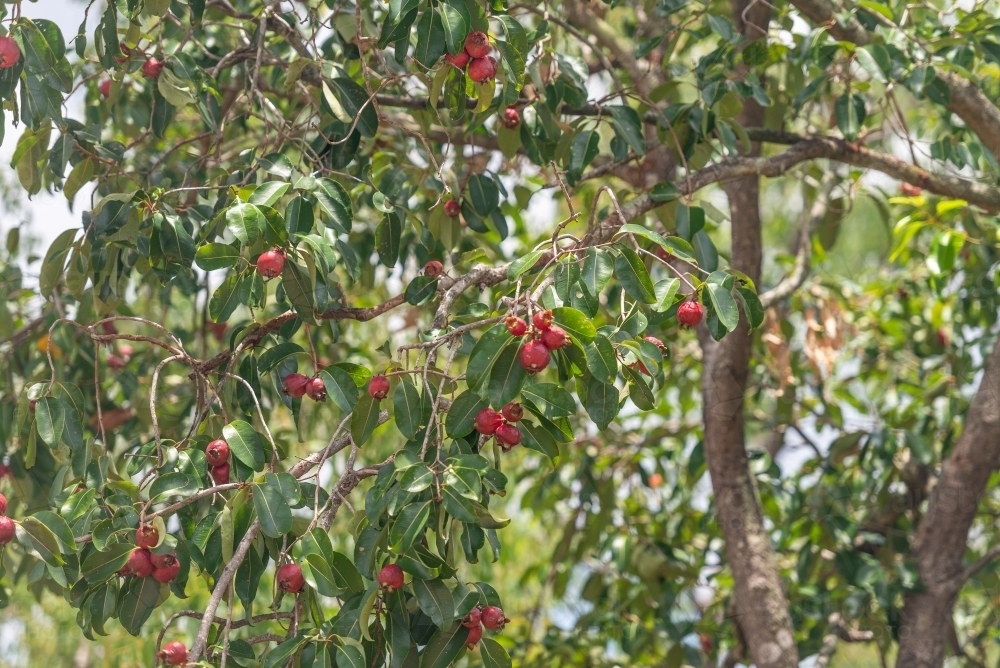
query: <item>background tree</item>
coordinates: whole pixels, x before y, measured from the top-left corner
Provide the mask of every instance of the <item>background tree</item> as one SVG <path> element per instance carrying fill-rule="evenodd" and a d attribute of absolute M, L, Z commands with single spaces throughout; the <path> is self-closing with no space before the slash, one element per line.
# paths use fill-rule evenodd
<path fill-rule="evenodd" d="M 11 165 L 25 194 L 62 190 L 82 220 L 35 257 L 10 225 L 2 269 L 0 423 L 7 497 L 0 520 L 4 596 L 56 594 L 87 638 L 129 632 L 139 664 L 304 666 L 715 665 L 795 666 L 807 655 L 826 666 L 841 642 L 865 642 L 903 666 L 941 666 L 947 656 L 974 666 L 996 661 L 996 470 L 1000 464 L 1000 354 L 996 337 L 1000 134 L 1000 45 L 996 7 L 864 2 L 603 3 L 452 0 L 360 3 L 239 0 L 121 0 L 84 6 L 78 35 L 66 35 L 17 1 L 0 5 L 0 99 L 19 129 Z M 86 97 L 82 117 L 66 111 L 74 93 Z M 784 456 L 796 441 L 810 448 L 808 458 Z"/>

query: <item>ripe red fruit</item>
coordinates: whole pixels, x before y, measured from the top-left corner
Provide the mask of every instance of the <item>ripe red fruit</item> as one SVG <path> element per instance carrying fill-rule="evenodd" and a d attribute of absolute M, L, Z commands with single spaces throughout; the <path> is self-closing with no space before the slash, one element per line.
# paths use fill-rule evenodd
<path fill-rule="evenodd" d="M 136 530 L 135 539 L 136 545 L 140 548 L 151 549 L 157 545 L 159 541 L 159 532 L 154 526 L 147 524 L 143 524 Z"/>
<path fill-rule="evenodd" d="M 371 380 L 369 384 L 368 391 L 369 395 L 374 399 L 378 401 L 385 399 L 389 391 L 389 383 L 388 378 L 384 375 L 376 375 Z"/>
<path fill-rule="evenodd" d="M 461 204 L 459 200 L 452 199 L 445 202 L 444 207 L 444 211 L 447 216 L 452 217 L 456 217 L 460 215 L 461 211 Z"/>
<path fill-rule="evenodd" d="M 534 375 L 547 367 L 551 359 L 551 354 L 548 349 L 542 341 L 533 340 L 526 343 L 521 349 L 519 353 L 519 359 L 522 366 L 530 375 Z"/>
<path fill-rule="evenodd" d="M 4 36 L 0 38 L 0 69 L 6 69 L 14 67 L 20 59 L 21 53 L 19 46 L 14 39 L 8 36 Z"/>
<path fill-rule="evenodd" d="M 258 257 L 256 265 L 258 273 L 266 280 L 274 278 L 278 276 L 282 273 L 286 258 L 284 251 L 280 249 L 272 249 L 263 253 Z"/>
<path fill-rule="evenodd" d="M 708 636 L 704 634 L 700 634 L 699 639 L 701 650 L 706 654 L 710 654 L 713 648 L 713 644 L 712 639 Z"/>
<path fill-rule="evenodd" d="M 517 127 L 521 120 L 518 109 L 514 106 L 508 106 L 499 117 L 500 123 L 509 129 L 513 129 Z"/>
<path fill-rule="evenodd" d="M 8 543 L 13 539 L 16 531 L 16 527 L 14 521 L 10 518 L 6 516 L 0 516 L 0 546 L 6 545 Z"/>
<path fill-rule="evenodd" d="M 554 325 L 542 332 L 541 340 L 545 346 L 551 350 L 557 350 L 570 344 L 571 342 L 565 331 L 560 327 Z"/>
<path fill-rule="evenodd" d="M 180 568 L 180 563 L 172 553 L 165 555 L 153 555 L 152 560 L 154 568 L 152 575 L 155 580 L 163 584 L 166 584 L 172 581 L 178 576 Z"/>
<path fill-rule="evenodd" d="M 662 485 L 664 480 L 662 475 L 659 473 L 653 473 L 648 477 L 649 487 L 654 489 L 658 488 Z"/>
<path fill-rule="evenodd" d="M 533 325 L 536 329 L 544 331 L 549 329 L 551 327 L 554 320 L 554 316 L 550 310 L 541 311 L 535 312 L 532 318 Z"/>
<path fill-rule="evenodd" d="M 404 574 L 402 568 L 397 564 L 387 564 L 381 568 L 377 578 L 378 582 L 381 587 L 389 591 L 394 591 L 400 589 L 404 586 Z"/>
<path fill-rule="evenodd" d="M 505 319 L 505 326 L 510 334 L 516 337 L 523 337 L 527 331 L 527 323 L 522 318 L 511 315 Z"/>
<path fill-rule="evenodd" d="M 283 392 L 293 398 L 299 398 L 305 395 L 310 379 L 305 375 L 298 373 L 290 373 L 285 378 L 283 382 Z"/>
<path fill-rule="evenodd" d="M 151 554 L 150 559 L 155 569 L 168 568 L 172 567 L 177 561 L 175 553 L 169 553 L 165 554 Z"/>
<path fill-rule="evenodd" d="M 466 628 L 473 629 L 481 626 L 481 620 L 482 608 L 476 605 L 463 620 L 462 623 Z"/>
<path fill-rule="evenodd" d="M 909 197 L 913 197 L 918 196 L 922 193 L 922 189 L 918 186 L 906 182 L 902 182 L 900 188 L 902 194 Z"/>
<path fill-rule="evenodd" d="M 698 325 L 701 321 L 703 316 L 703 308 L 701 304 L 695 301 L 685 301 L 678 307 L 677 314 L 678 321 L 684 326 L 691 327 Z"/>
<path fill-rule="evenodd" d="M 469 56 L 475 59 L 481 58 L 487 55 L 490 49 L 489 39 L 486 33 L 479 31 L 472 31 L 467 36 L 464 47 Z"/>
<path fill-rule="evenodd" d="M 228 462 L 230 453 L 230 449 L 226 441 L 221 439 L 217 439 L 209 443 L 206 449 L 206 460 L 211 467 L 215 467 L 220 466 Z"/>
<path fill-rule="evenodd" d="M 6 515 L 6 512 L 8 504 L 7 498 L 0 492 L 0 515 Z"/>
<path fill-rule="evenodd" d="M 160 74 L 164 66 L 163 62 L 155 58 L 148 58 L 144 63 L 142 69 L 144 76 L 151 78 L 157 78 Z"/>
<path fill-rule="evenodd" d="M 480 433 L 486 435 L 493 435 L 503 423 L 503 419 L 502 415 L 491 408 L 487 407 L 480 410 L 476 415 L 474 421 L 476 430 Z"/>
<path fill-rule="evenodd" d="M 165 644 L 156 657 L 161 660 L 165 665 L 172 666 L 181 666 L 185 664 L 187 660 L 187 649 L 184 643 L 176 641 Z"/>
<path fill-rule="evenodd" d="M 485 627 L 490 630 L 502 630 L 510 620 L 506 618 L 502 609 L 496 606 L 488 606 L 483 609 L 482 616 L 482 622 Z"/>
<path fill-rule="evenodd" d="M 104 80 L 99 83 L 99 90 L 100 94 L 104 99 L 108 99 L 110 97 L 111 87 L 111 82 L 108 78 Z"/>
<path fill-rule="evenodd" d="M 501 412 L 503 418 L 510 422 L 518 422 L 523 418 L 524 410 L 520 404 L 516 402 L 510 402 L 501 409 Z"/>
<path fill-rule="evenodd" d="M 139 577 L 147 577 L 153 573 L 154 567 L 151 558 L 151 553 L 146 549 L 137 549 L 131 553 L 126 564 L 126 569 L 131 573 Z"/>
<path fill-rule="evenodd" d="M 123 369 L 126 365 L 126 361 L 117 355 L 113 354 L 109 354 L 107 358 L 107 364 L 110 369 L 117 371 Z"/>
<path fill-rule="evenodd" d="M 471 650 L 475 648 L 481 640 L 483 635 L 483 630 L 482 626 L 477 624 L 476 626 L 470 628 L 470 631 L 465 644 L 466 644 L 467 649 Z"/>
<path fill-rule="evenodd" d="M 306 387 L 306 393 L 311 399 L 317 402 L 324 402 L 327 397 L 327 391 L 323 380 L 315 376 L 314 378 L 310 379 Z"/>
<path fill-rule="evenodd" d="M 497 69 L 497 64 L 495 59 L 491 56 L 486 56 L 481 58 L 474 58 L 470 63 L 468 69 L 468 75 L 475 83 L 481 83 L 492 80 L 496 77 Z"/>
<path fill-rule="evenodd" d="M 297 564 L 291 563 L 287 563 L 278 568 L 276 575 L 276 579 L 279 589 L 288 593 L 297 593 L 302 589 L 305 583 L 302 573 L 301 567 Z"/>
<path fill-rule="evenodd" d="M 216 485 L 222 485 L 230 483 L 231 464 L 227 462 L 226 463 L 215 466 L 210 469 L 210 473 L 213 480 Z"/>
<path fill-rule="evenodd" d="M 122 344 L 118 346 L 118 350 L 123 359 L 126 360 L 130 359 L 134 352 L 134 350 L 132 346 L 128 344 Z"/>
<path fill-rule="evenodd" d="M 443 264 L 437 260 L 431 260 L 426 263 L 423 270 L 425 275 L 430 278 L 437 278 L 443 271 Z"/>
<path fill-rule="evenodd" d="M 497 430 L 495 436 L 502 448 L 505 452 L 520 444 L 521 440 L 521 435 L 520 431 L 515 425 L 508 423 L 503 423 Z"/>
<path fill-rule="evenodd" d="M 650 336 L 646 336 L 642 338 L 645 342 L 650 343 L 656 346 L 662 352 L 666 352 L 666 347 L 664 343 L 656 337 Z"/>
<path fill-rule="evenodd" d="M 464 50 L 456 55 L 446 54 L 445 57 L 445 61 L 460 69 L 464 69 L 470 60 L 470 55 Z"/>
<path fill-rule="evenodd" d="M 6 477 L 10 477 L 13 478 L 13 473 L 9 466 L 0 464 L 0 480 Z"/>

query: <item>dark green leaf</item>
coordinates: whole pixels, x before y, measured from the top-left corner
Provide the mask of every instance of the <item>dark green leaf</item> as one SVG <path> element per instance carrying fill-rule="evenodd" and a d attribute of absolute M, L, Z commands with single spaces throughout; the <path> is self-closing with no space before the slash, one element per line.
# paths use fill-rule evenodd
<path fill-rule="evenodd" d="M 263 445 L 260 436 L 248 422 L 237 420 L 223 427 L 223 435 L 233 455 L 240 461 L 256 471 L 263 471 L 265 464 L 265 458 Z"/>
<path fill-rule="evenodd" d="M 619 254 L 614 263 L 615 275 L 628 295 L 635 299 L 644 303 L 655 303 L 655 292 L 647 270 L 642 260 L 635 251 L 628 247 L 618 246 Z"/>

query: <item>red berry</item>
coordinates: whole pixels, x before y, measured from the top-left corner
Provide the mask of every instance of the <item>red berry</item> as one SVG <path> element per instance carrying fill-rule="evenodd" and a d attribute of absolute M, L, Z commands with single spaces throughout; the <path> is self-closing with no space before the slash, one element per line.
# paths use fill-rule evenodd
<path fill-rule="evenodd" d="M 523 418 L 524 410 L 520 404 L 516 402 L 510 402 L 501 409 L 501 413 L 504 419 L 510 422 L 518 422 Z"/>
<path fill-rule="evenodd" d="M 172 553 L 165 555 L 153 555 L 152 560 L 154 568 L 152 575 L 155 580 L 163 584 L 166 584 L 172 581 L 178 576 L 180 569 L 180 563 Z"/>
<path fill-rule="evenodd" d="M 502 630 L 510 620 L 506 618 L 502 609 L 496 606 L 488 606 L 483 609 L 482 616 L 482 622 L 485 627 L 490 630 Z"/>
<path fill-rule="evenodd" d="M 13 539 L 16 531 L 16 527 L 14 521 L 10 518 L 6 516 L 0 516 L 0 546 L 6 545 L 8 543 Z"/>
<path fill-rule="evenodd" d="M 536 329 L 544 331 L 549 329 L 551 327 L 554 320 L 554 316 L 550 310 L 541 311 L 535 312 L 532 318 L 533 325 Z"/>
<path fill-rule="evenodd" d="M 0 480 L 6 477 L 10 477 L 13 478 L 13 473 L 9 466 L 0 464 Z"/>
<path fill-rule="evenodd" d="M 211 468 L 210 473 L 213 480 L 216 485 L 222 485 L 230 483 L 231 464 L 227 462 Z"/>
<path fill-rule="evenodd" d="M 211 327 L 213 336 L 216 340 L 221 342 L 225 336 L 229 326 L 225 323 L 209 323 L 210 328 Z"/>
<path fill-rule="evenodd" d="M 107 364 L 110 369 L 117 371 L 123 369 L 126 365 L 126 361 L 117 355 L 113 354 L 109 354 L 107 358 Z"/>
<path fill-rule="evenodd" d="M 424 267 L 424 275 L 430 278 L 436 278 L 442 274 L 443 270 L 443 264 L 437 260 L 431 260 L 426 263 Z"/>
<path fill-rule="evenodd" d="M 299 398 L 305 395 L 310 379 L 305 375 L 298 373 L 290 373 L 285 378 L 283 382 L 283 392 L 293 398 Z"/>
<path fill-rule="evenodd" d="M 481 626 L 481 620 L 482 608 L 478 605 L 470 611 L 468 615 L 463 619 L 462 624 L 467 628 L 472 629 Z"/>
<path fill-rule="evenodd" d="M 172 567 L 177 561 L 175 553 L 169 553 L 165 554 L 151 554 L 150 559 L 155 569 L 168 568 Z"/>
<path fill-rule="evenodd" d="M 490 49 L 489 39 L 486 33 L 479 31 L 472 31 L 467 36 L 464 47 L 469 56 L 475 59 L 481 58 L 487 55 Z"/>
<path fill-rule="evenodd" d="M 565 331 L 560 327 L 554 325 L 542 332 L 541 340 L 545 346 L 551 350 L 557 350 L 571 344 L 571 342 Z"/>
<path fill-rule="evenodd" d="M 289 593 L 297 593 L 302 589 L 305 583 L 301 568 L 298 564 L 289 563 L 281 566 L 277 571 L 276 577 L 279 588 L 283 591 Z"/>
<path fill-rule="evenodd" d="M 677 314 L 678 321 L 684 326 L 691 327 L 698 325 L 701 321 L 703 316 L 703 308 L 701 304 L 693 300 L 684 302 L 678 307 Z"/>
<path fill-rule="evenodd" d="M 148 58 L 144 63 L 142 69 L 144 76 L 151 78 L 157 78 L 160 74 L 164 66 L 163 62 L 155 58 Z"/>
<path fill-rule="evenodd" d="M 387 397 L 389 390 L 389 383 L 388 378 L 384 375 L 376 375 L 371 380 L 369 384 L 368 391 L 369 395 L 375 400 L 380 401 Z"/>
<path fill-rule="evenodd" d="M 133 355 L 134 351 L 133 347 L 128 344 L 121 344 L 118 348 L 119 352 L 126 362 Z"/>
<path fill-rule="evenodd" d="M 464 69 L 470 60 L 469 54 L 464 50 L 456 55 L 446 54 L 445 57 L 445 61 L 460 69 Z"/>
<path fill-rule="evenodd" d="M 508 106 L 499 117 L 500 123 L 509 129 L 513 129 L 517 127 L 521 120 L 518 109 L 514 106 Z"/>
<path fill-rule="evenodd" d="M 479 58 L 474 58 L 469 65 L 468 70 L 469 77 L 476 83 L 482 83 L 492 80 L 496 77 L 497 69 L 497 64 L 495 59 L 491 55 Z"/>
<path fill-rule="evenodd" d="M 99 83 L 99 90 L 100 94 L 104 99 L 108 99 L 110 97 L 111 87 L 111 82 L 108 78 L 104 80 Z"/>
<path fill-rule="evenodd" d="M 402 568 L 397 564 L 386 564 L 380 571 L 377 577 L 378 582 L 381 587 L 389 591 L 393 591 L 401 589 L 404 585 L 404 574 Z"/>
<path fill-rule="evenodd" d="M 711 654 L 713 647 L 713 643 L 711 638 L 704 634 L 699 635 L 699 640 L 702 651 L 706 654 Z"/>
<path fill-rule="evenodd" d="M 206 449 L 206 459 L 210 467 L 216 467 L 227 463 L 229 459 L 230 451 L 229 447 L 226 441 L 221 439 L 217 439 L 209 443 Z"/>
<path fill-rule="evenodd" d="M 324 402 L 327 397 L 327 391 L 323 380 L 315 376 L 314 378 L 310 379 L 306 387 L 306 393 L 311 399 L 317 402 Z"/>
<path fill-rule="evenodd" d="M 0 515 L 6 515 L 6 511 L 8 506 L 8 502 L 6 497 L 0 492 Z"/>
<path fill-rule="evenodd" d="M 147 524 L 143 524 L 136 530 L 135 539 L 136 544 L 139 548 L 150 549 L 156 546 L 159 541 L 159 532 L 154 526 Z"/>
<path fill-rule="evenodd" d="M 444 211 L 447 216 L 452 217 L 456 217 L 460 215 L 461 211 L 461 204 L 459 200 L 452 199 L 445 202 L 444 207 Z"/>
<path fill-rule="evenodd" d="M 918 196 L 922 193 L 922 189 L 918 186 L 906 182 L 902 182 L 900 188 L 902 194 L 909 197 L 913 197 Z"/>
<path fill-rule="evenodd" d="M 474 421 L 476 430 L 480 433 L 486 435 L 493 435 L 503 423 L 503 419 L 502 415 L 491 408 L 487 407 L 480 410 L 476 415 Z"/>
<path fill-rule="evenodd" d="M 656 337 L 650 336 L 646 336 L 642 338 L 645 342 L 650 343 L 656 346 L 661 352 L 661 353 L 666 351 L 666 347 L 664 343 Z"/>
<path fill-rule="evenodd" d="M 642 361 L 636 361 L 629 365 L 630 368 L 635 369 L 648 376 L 652 376 L 651 375 L 648 369 Z"/>
<path fill-rule="evenodd" d="M 8 36 L 4 36 L 0 38 L 0 69 L 6 69 L 14 67 L 20 59 L 21 53 L 19 46 L 14 39 Z"/>
<path fill-rule="evenodd" d="M 526 343 L 521 349 L 519 353 L 519 359 L 522 366 L 530 375 L 534 375 L 547 367 L 551 359 L 551 354 L 549 350 L 542 341 L 533 340 Z"/>
<path fill-rule="evenodd" d="M 187 649 L 184 643 L 175 641 L 166 644 L 157 655 L 157 658 L 161 660 L 165 665 L 172 666 L 181 666 L 185 664 L 187 660 Z"/>
<path fill-rule="evenodd" d="M 471 650 L 475 648 L 481 640 L 483 635 L 483 629 L 481 625 L 478 624 L 473 627 L 471 627 L 466 641 L 466 645 L 467 649 Z"/>
<path fill-rule="evenodd" d="M 503 423 L 497 430 L 495 436 L 502 448 L 505 452 L 520 444 L 521 440 L 521 435 L 520 431 L 515 425 L 508 423 Z"/>
<path fill-rule="evenodd" d="M 137 549 L 131 553 L 126 564 L 127 571 L 138 577 L 147 577 L 153 573 L 154 567 L 151 560 L 151 553 L 146 549 Z"/>
<path fill-rule="evenodd" d="M 527 331 L 527 324 L 521 317 L 510 315 L 505 318 L 505 326 L 510 334 L 516 337 L 523 337 Z"/>
<path fill-rule="evenodd" d="M 278 276 L 282 273 L 286 258 L 284 251 L 280 249 L 272 249 L 263 253 L 258 257 L 256 265 L 258 273 L 266 280 L 274 278 Z"/>

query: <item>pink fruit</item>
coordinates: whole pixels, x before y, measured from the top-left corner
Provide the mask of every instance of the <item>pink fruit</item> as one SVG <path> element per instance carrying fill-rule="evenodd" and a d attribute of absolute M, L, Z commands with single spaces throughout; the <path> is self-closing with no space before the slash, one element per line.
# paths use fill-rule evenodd
<path fill-rule="evenodd" d="M 156 657 L 166 665 L 171 666 L 181 666 L 185 664 L 187 660 L 187 649 L 184 643 L 176 641 L 165 644 Z"/>
<path fill-rule="evenodd" d="M 495 436 L 502 448 L 505 452 L 520 444 L 521 440 L 521 434 L 519 430 L 515 425 L 508 423 L 503 423 L 497 430 Z"/>
<path fill-rule="evenodd" d="M 466 640 L 466 645 L 467 649 L 471 650 L 475 648 L 481 640 L 483 635 L 483 627 L 477 624 L 476 626 L 470 628 L 469 634 Z"/>
<path fill-rule="evenodd" d="M 384 375 L 376 375 L 371 380 L 369 384 L 368 391 L 369 395 L 375 400 L 380 401 L 387 397 L 389 390 L 389 383 L 388 378 Z"/>
<path fill-rule="evenodd" d="M 211 468 L 210 473 L 213 480 L 216 485 L 222 485 L 230 483 L 231 465 L 227 461 L 226 463 L 215 466 Z"/>
<path fill-rule="evenodd" d="M 508 106 L 499 117 L 500 123 L 509 129 L 513 129 L 517 127 L 521 120 L 518 109 L 514 106 Z"/>
<path fill-rule="evenodd" d="M 297 593 L 302 589 L 305 583 L 301 568 L 298 564 L 290 563 L 281 566 L 277 571 L 276 578 L 279 589 L 288 593 Z"/>
<path fill-rule="evenodd" d="M 144 76 L 151 78 L 157 78 L 160 74 L 164 66 L 163 62 L 155 58 L 148 58 L 144 63 L 142 69 Z"/>
<path fill-rule="evenodd" d="M 474 58 L 470 63 L 468 69 L 468 75 L 475 83 L 482 83 L 492 80 L 496 77 L 497 69 L 497 64 L 495 59 L 491 56 L 486 56 L 481 58 Z"/>
<path fill-rule="evenodd" d="M 481 618 L 482 608 L 478 605 L 470 611 L 468 615 L 463 619 L 462 624 L 467 628 L 472 629 L 481 626 Z"/>
<path fill-rule="evenodd" d="M 217 439 L 209 443 L 206 449 L 206 460 L 211 467 L 216 467 L 227 463 L 229 459 L 230 451 L 229 447 L 226 441 L 221 439 Z"/>
<path fill-rule="evenodd" d="M 650 336 L 646 336 L 642 338 L 645 342 L 650 343 L 656 346 L 662 353 L 666 351 L 666 347 L 664 343 L 656 337 Z"/>
<path fill-rule="evenodd" d="M 505 325 L 508 331 L 512 336 L 519 337 L 524 336 L 527 331 L 527 323 L 522 318 L 511 315 L 505 319 Z"/>
<path fill-rule="evenodd" d="M 298 373 L 290 373 L 285 378 L 283 382 L 283 389 L 284 393 L 293 398 L 299 398 L 305 395 L 310 379 L 305 375 Z"/>
<path fill-rule="evenodd" d="M 480 410 L 475 417 L 474 421 L 476 430 L 480 433 L 486 435 L 491 435 L 495 434 L 497 430 L 503 423 L 503 419 L 502 415 L 491 408 L 487 407 Z"/>
<path fill-rule="evenodd" d="M 549 350 L 542 341 L 533 340 L 526 343 L 521 349 L 519 353 L 519 359 L 522 366 L 530 375 L 534 375 L 547 367 L 551 359 L 551 354 Z"/>
<path fill-rule="evenodd" d="M 446 54 L 445 57 L 445 61 L 460 69 L 464 69 L 470 60 L 469 54 L 464 50 L 456 55 Z"/>
<path fill-rule="evenodd" d="M 536 329 L 544 331 L 549 329 L 551 327 L 554 320 L 554 316 L 550 310 L 543 311 L 539 311 L 534 313 L 532 320 L 533 325 Z"/>
<path fill-rule="evenodd" d="M 313 400 L 317 402 L 324 402 L 327 397 L 327 391 L 324 383 L 322 379 L 314 377 L 315 378 L 310 379 L 307 385 L 306 390 L 307 395 Z"/>
<path fill-rule="evenodd" d="M 136 544 L 139 548 L 150 549 L 156 546 L 159 541 L 159 532 L 154 526 L 147 524 L 143 524 L 136 530 L 135 539 Z"/>
<path fill-rule="evenodd" d="M 485 627 L 490 630 L 502 630 L 510 620 L 506 618 L 502 609 L 496 606 L 488 606 L 483 609 L 482 616 L 482 622 Z"/>
<path fill-rule="evenodd" d="M 461 203 L 457 200 L 448 200 L 444 205 L 444 211 L 447 216 L 452 217 L 456 217 L 460 215 L 461 211 Z"/>
<path fill-rule="evenodd" d="M 166 555 L 153 555 L 152 559 L 154 567 L 152 575 L 155 580 L 163 584 L 166 584 L 172 581 L 178 576 L 180 568 L 180 564 L 173 553 Z M 157 567 L 157 563 L 163 564 Z"/>
<path fill-rule="evenodd" d="M 8 506 L 8 502 L 6 497 L 0 492 L 0 515 L 6 515 L 6 511 Z"/>
<path fill-rule="evenodd" d="M 560 327 L 554 325 L 542 332 L 541 340 L 549 350 L 557 350 L 570 344 L 571 342 L 565 331 Z"/>
<path fill-rule="evenodd" d="M 474 59 L 482 58 L 488 54 L 490 49 L 489 39 L 486 33 L 479 31 L 471 31 L 468 35 L 465 42 L 465 52 Z"/>
<path fill-rule="evenodd" d="M 14 538 L 16 531 L 16 525 L 12 519 L 6 516 L 0 516 L 0 546 L 6 545 L 8 543 Z"/>
<path fill-rule="evenodd" d="M 138 577 L 147 577 L 153 573 L 154 569 L 151 559 L 151 553 L 146 549 L 137 549 L 131 553 L 126 564 L 127 570 Z"/>
<path fill-rule="evenodd" d="M 698 325 L 702 321 L 704 309 L 701 304 L 695 301 L 685 301 L 678 307 L 677 314 L 678 321 L 684 326 L 691 327 Z"/>
<path fill-rule="evenodd" d="M 8 36 L 4 36 L 0 38 L 0 69 L 6 69 L 14 67 L 20 59 L 21 53 L 19 46 L 14 39 Z"/>
<path fill-rule="evenodd" d="M 272 279 L 278 276 L 282 273 L 286 258 L 285 252 L 280 249 L 272 249 L 263 253 L 259 256 L 256 264 L 257 270 L 265 280 Z"/>
<path fill-rule="evenodd" d="M 108 99 L 110 97 L 111 87 L 111 82 L 108 78 L 104 80 L 99 83 L 99 90 L 100 94 L 104 99 Z"/>
<path fill-rule="evenodd" d="M 501 409 L 501 413 L 504 419 L 510 422 L 518 422 L 523 418 L 524 410 L 520 404 L 515 402 L 510 402 Z"/>
<path fill-rule="evenodd" d="M 431 260 L 426 263 L 423 271 L 425 276 L 432 278 L 437 278 L 443 271 L 443 264 L 437 260 Z"/>
<path fill-rule="evenodd" d="M 389 591 L 394 591 L 404 587 L 404 574 L 402 568 L 397 564 L 386 564 L 380 571 L 377 577 L 378 582 L 381 587 Z"/>

